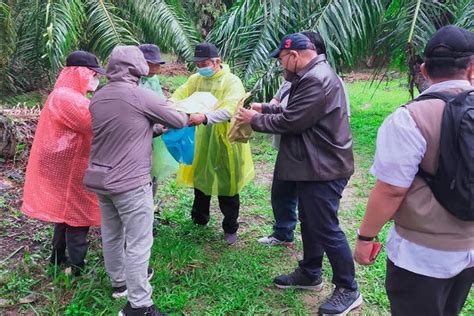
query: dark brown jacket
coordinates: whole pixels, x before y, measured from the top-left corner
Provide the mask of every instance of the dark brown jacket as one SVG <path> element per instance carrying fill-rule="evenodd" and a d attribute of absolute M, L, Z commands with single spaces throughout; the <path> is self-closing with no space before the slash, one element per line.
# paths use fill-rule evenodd
<path fill-rule="evenodd" d="M 348 118 L 346 100 L 343 87 L 335 72 L 328 64 L 324 55 L 319 55 L 300 71 L 292 82 L 287 106 L 283 111 L 280 107 L 264 104 L 262 113 L 254 116 L 251 122 L 251 126 L 255 131 L 282 135 L 280 147 L 275 168 L 275 175 L 279 180 L 296 181 L 325 181 L 348 178 L 352 175 L 354 168 L 352 145 L 352 136 Z"/>
<path fill-rule="evenodd" d="M 93 138 L 89 166 L 85 174 L 84 183 L 89 190 L 105 194 L 115 194 L 128 191 L 150 182 L 151 157 L 153 128 L 154 123 L 158 123 L 175 128 L 181 128 L 187 125 L 187 115 L 176 111 L 168 102 L 159 95 L 149 90 L 138 86 L 139 77 L 148 74 L 148 66 L 140 50 L 134 46 L 118 46 L 113 50 L 107 70 L 109 82 L 105 87 L 96 92 L 91 101 L 90 108 L 92 119 Z"/>

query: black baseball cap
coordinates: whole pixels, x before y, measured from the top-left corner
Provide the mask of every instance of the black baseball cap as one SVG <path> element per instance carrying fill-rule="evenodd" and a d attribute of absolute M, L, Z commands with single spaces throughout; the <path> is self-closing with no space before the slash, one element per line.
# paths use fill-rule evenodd
<path fill-rule="evenodd" d="M 142 52 L 147 62 L 153 64 L 163 64 L 167 63 L 165 61 L 161 59 L 160 49 L 157 45 L 151 44 L 143 44 L 138 46 L 138 47 Z"/>
<path fill-rule="evenodd" d="M 194 58 L 193 56 L 193 61 L 196 62 L 207 60 L 211 58 L 216 58 L 220 57 L 217 48 L 214 44 L 210 43 L 201 43 L 195 47 Z"/>
<path fill-rule="evenodd" d="M 278 58 L 281 51 L 286 49 L 291 50 L 303 50 L 308 49 L 315 50 L 315 46 L 313 45 L 308 37 L 300 33 L 295 33 L 286 36 L 282 38 L 281 42 L 278 48 L 269 55 L 273 58 Z"/>
<path fill-rule="evenodd" d="M 308 37 L 311 42 L 315 47 L 316 50 L 318 54 L 326 54 L 326 46 L 322 37 L 320 34 L 320 33 L 313 31 L 304 31 L 300 33 L 307 37 Z"/>
<path fill-rule="evenodd" d="M 96 56 L 94 54 L 84 51 L 78 50 L 80 51 L 75 51 L 68 55 L 66 62 L 66 66 L 75 66 L 86 67 L 102 75 L 106 75 L 106 70 L 101 67 Z"/>
<path fill-rule="evenodd" d="M 474 33 L 462 28 L 452 25 L 448 25 L 439 29 L 428 42 L 424 51 L 425 58 L 455 58 L 468 57 L 474 55 Z"/>

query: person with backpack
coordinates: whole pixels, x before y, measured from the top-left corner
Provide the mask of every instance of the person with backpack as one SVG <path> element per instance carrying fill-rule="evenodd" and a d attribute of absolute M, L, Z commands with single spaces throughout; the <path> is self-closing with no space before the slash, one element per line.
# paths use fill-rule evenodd
<path fill-rule="evenodd" d="M 371 170 L 377 181 L 369 197 L 365 214 L 358 232 L 354 257 L 359 264 L 366 265 L 372 264 L 375 259 L 374 240 L 384 224 L 393 218 L 394 224 L 387 237 L 387 271 L 385 284 L 392 315 L 459 315 L 474 280 L 474 89 L 469 81 L 474 71 L 474 33 L 452 25 L 440 28 L 429 41 L 424 49 L 425 61 L 421 68 L 422 73 L 430 82 L 430 87 L 415 100 L 399 108 L 386 119 L 378 131 L 375 160 Z"/>

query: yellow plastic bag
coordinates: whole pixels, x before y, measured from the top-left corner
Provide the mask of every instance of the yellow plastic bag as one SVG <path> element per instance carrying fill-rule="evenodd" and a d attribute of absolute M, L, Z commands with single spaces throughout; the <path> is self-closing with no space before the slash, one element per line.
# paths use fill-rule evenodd
<path fill-rule="evenodd" d="M 229 130 L 228 135 L 229 141 L 232 143 L 240 142 L 241 143 L 247 143 L 250 138 L 252 133 L 252 129 L 249 123 L 243 123 L 236 120 L 234 115 L 231 121 Z M 250 93 L 246 93 L 246 94 L 240 101 L 237 107 L 236 114 L 240 108 L 244 105 L 245 101 L 250 95 Z"/>

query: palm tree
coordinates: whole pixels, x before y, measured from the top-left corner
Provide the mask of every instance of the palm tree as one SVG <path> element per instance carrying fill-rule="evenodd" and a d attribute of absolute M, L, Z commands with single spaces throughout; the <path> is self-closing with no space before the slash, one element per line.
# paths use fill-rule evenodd
<path fill-rule="evenodd" d="M 287 34 L 308 30 L 317 30 L 326 42 L 329 60 L 337 66 L 352 65 L 371 48 L 376 32 L 375 26 L 381 23 L 383 18 L 385 1 L 381 0 L 360 0 L 356 1 L 344 0 L 316 1 L 294 0 L 264 0 L 260 1 L 246 0 L 241 0 L 219 19 L 218 23 L 208 36 L 209 40 L 215 42 L 221 49 L 222 54 L 246 82 L 253 85 L 253 89 L 261 97 L 266 99 L 274 92 L 279 80 L 278 66 L 268 59 L 269 53 L 277 47 L 280 38 Z"/>
<path fill-rule="evenodd" d="M 206 39 L 213 42 L 220 48 L 222 56 L 258 98 L 267 99 L 273 94 L 280 81 L 280 66 L 274 61 L 268 59 L 269 53 L 276 48 L 281 37 L 286 34 L 307 30 L 319 31 L 327 44 L 329 61 L 338 69 L 350 67 L 369 57 L 378 61 L 378 72 L 389 64 L 408 67 L 412 87 L 416 84 L 419 89 L 423 89 L 423 82 L 417 73 L 424 45 L 436 29 L 446 24 L 455 24 L 473 30 L 474 5 L 472 0 L 351 0 L 198 0 L 201 4 L 228 8 L 216 21 Z M 90 50 L 105 62 L 114 46 L 119 44 L 156 43 L 164 50 L 176 54 L 184 62 L 192 56 L 194 45 L 203 39 L 197 24 L 201 24 L 196 7 L 188 0 L 19 0 L 0 3 L 0 70 L 2 78 L 1 90 L 15 93 L 45 87 L 63 65 L 66 55 L 76 49 Z"/>
<path fill-rule="evenodd" d="M 153 42 L 186 60 L 192 55 L 194 45 L 201 40 L 200 34 L 180 5 L 180 1 L 171 0 L 39 0 L 21 0 L 0 3 L 0 26 L 2 38 L 0 70 L 2 74 L 2 90 L 12 92 L 29 91 L 43 86 L 55 76 L 64 63 L 66 57 L 72 50 L 83 49 L 94 53 L 105 62 L 115 45 L 124 44 L 134 45 L 142 42 Z"/>

